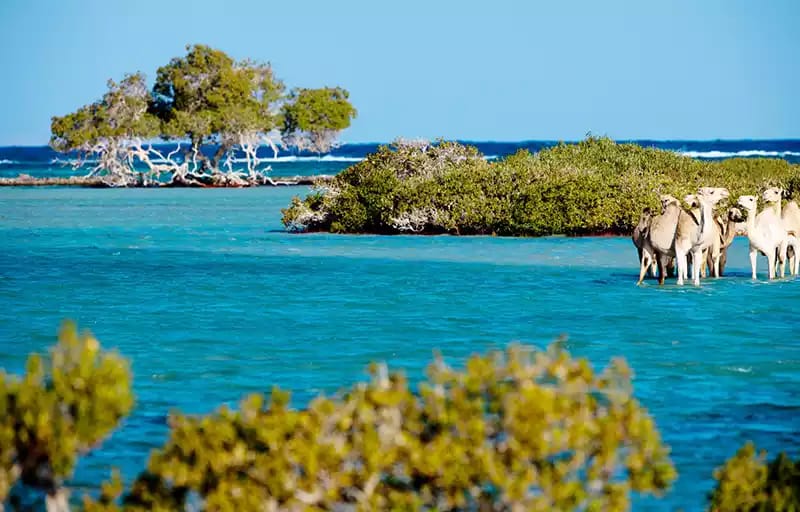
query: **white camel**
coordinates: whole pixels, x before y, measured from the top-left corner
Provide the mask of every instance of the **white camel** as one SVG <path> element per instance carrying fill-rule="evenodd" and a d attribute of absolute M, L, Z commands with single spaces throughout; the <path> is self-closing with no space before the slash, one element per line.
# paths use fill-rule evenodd
<path fill-rule="evenodd" d="M 762 194 L 762 198 L 765 203 L 765 209 L 772 209 L 776 218 L 780 219 L 782 224 L 784 224 L 782 216 L 782 205 L 783 189 L 776 187 L 769 187 Z M 779 274 L 782 279 L 785 275 L 785 269 L 786 257 L 789 245 L 794 245 L 794 236 L 791 242 L 787 227 L 784 225 L 784 232 L 783 237 L 776 251 L 776 263 L 777 267 L 776 274 Z M 790 272 L 793 270 L 790 267 Z"/>
<path fill-rule="evenodd" d="M 787 235 L 787 255 L 791 275 L 797 276 L 800 272 L 800 209 L 796 201 L 791 201 L 786 204 L 781 216 Z"/>
<path fill-rule="evenodd" d="M 757 279 L 757 257 L 759 252 L 765 255 L 768 261 L 768 271 L 769 279 L 774 279 L 776 275 L 776 260 L 778 256 L 778 252 L 786 238 L 786 233 L 781 218 L 777 216 L 773 208 L 768 208 L 757 214 L 757 196 L 739 196 L 738 202 L 747 212 L 747 234 L 750 244 L 749 254 L 753 279 Z"/>
<path fill-rule="evenodd" d="M 678 285 L 683 285 L 687 274 L 687 255 L 691 253 L 692 261 L 696 263 L 692 267 L 692 282 L 696 285 L 700 285 L 700 271 L 704 261 L 704 252 L 712 246 L 714 238 L 718 236 L 714 226 L 714 217 L 713 208 L 722 200 L 729 196 L 728 190 L 724 188 L 712 187 L 701 187 L 698 191 L 696 198 L 700 205 L 699 218 L 695 217 L 692 212 L 683 212 L 679 219 L 674 246 L 675 256 L 677 265 Z"/>
<path fill-rule="evenodd" d="M 687 207 L 688 207 L 681 216 L 684 223 L 686 223 L 690 220 L 699 225 L 700 220 L 700 203 L 696 194 L 687 194 L 683 200 Z M 691 265 L 692 267 L 694 263 L 692 260 L 692 254 L 690 251 L 687 255 L 687 264 L 683 270 L 683 280 L 688 279 L 688 270 Z M 701 267 L 701 277 L 706 277 L 704 267 Z"/>

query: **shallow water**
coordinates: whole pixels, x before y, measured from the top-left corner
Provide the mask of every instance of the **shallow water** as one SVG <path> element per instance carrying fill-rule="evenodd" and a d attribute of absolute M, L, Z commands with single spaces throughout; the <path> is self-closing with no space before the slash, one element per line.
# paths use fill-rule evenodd
<path fill-rule="evenodd" d="M 246 392 L 268 391 L 273 384 L 292 390 L 298 407 L 319 391 L 329 392 L 363 377 L 368 361 L 384 360 L 418 378 L 436 347 L 454 362 L 471 353 L 518 340 L 543 346 L 561 334 L 569 334 L 568 349 L 602 367 L 613 356 L 624 355 L 635 370 L 635 394 L 650 409 L 671 449 L 681 477 L 666 498 L 637 500 L 636 510 L 701 509 L 715 468 L 748 438 L 772 452 L 782 448 L 800 454 L 800 315 L 800 280 L 750 281 L 745 239 L 736 239 L 729 257 L 729 278 L 703 281 L 701 288 L 647 285 L 636 288 L 636 254 L 628 238 L 538 238 L 451 237 L 292 235 L 281 232 L 280 211 L 301 188 L 226 190 L 117 190 L 0 188 L 0 367 L 19 373 L 27 354 L 53 345 L 60 320 L 70 318 L 91 329 L 106 346 L 115 347 L 133 360 L 137 408 L 121 429 L 81 463 L 75 479 L 78 486 L 91 486 L 118 464 L 127 478 L 143 467 L 149 450 L 164 441 L 166 416 L 171 409 L 205 413 L 223 402 L 234 403 Z"/>

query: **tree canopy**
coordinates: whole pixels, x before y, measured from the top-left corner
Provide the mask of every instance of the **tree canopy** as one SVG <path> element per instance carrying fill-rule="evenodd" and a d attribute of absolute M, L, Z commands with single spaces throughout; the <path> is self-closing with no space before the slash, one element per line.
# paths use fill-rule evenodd
<path fill-rule="evenodd" d="M 350 120 L 356 115 L 356 111 L 349 101 L 349 94 L 345 89 L 337 88 L 307 89 L 295 89 L 289 97 L 293 100 L 286 104 L 283 110 L 284 120 L 282 132 L 297 146 L 317 152 L 325 152 L 329 150 L 338 133 L 349 126 Z"/>
<path fill-rule="evenodd" d="M 270 65 L 249 60 L 236 61 L 222 51 L 203 45 L 187 46 L 187 55 L 173 59 L 157 70 L 154 87 L 149 91 L 143 73 L 128 75 L 118 84 L 109 80 L 109 90 L 101 100 L 80 108 L 75 113 L 53 117 L 51 127 L 51 146 L 59 152 L 78 152 L 82 158 L 97 157 L 98 163 L 91 173 L 107 176 L 110 184 L 125 186 L 156 181 L 165 172 L 174 184 L 249 185 L 266 181 L 264 159 L 257 151 L 264 146 L 271 148 L 274 156 L 281 147 L 327 151 L 356 114 L 346 90 L 339 87 L 326 87 L 319 89 L 296 89 L 288 94 L 283 83 L 275 77 Z M 179 149 L 166 156 L 148 143 L 156 138 L 177 141 Z M 236 161 L 244 161 L 244 169 L 234 168 Z M 214 148 L 210 155 L 202 150 L 209 146 Z"/>

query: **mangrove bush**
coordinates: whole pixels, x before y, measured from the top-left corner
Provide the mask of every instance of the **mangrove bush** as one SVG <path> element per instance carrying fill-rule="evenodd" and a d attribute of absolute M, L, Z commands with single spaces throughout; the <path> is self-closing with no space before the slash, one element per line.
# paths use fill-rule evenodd
<path fill-rule="evenodd" d="M 696 160 L 673 152 L 631 144 L 619 144 L 609 139 L 590 137 L 578 143 L 558 145 L 534 154 L 524 150 L 501 160 L 488 163 L 475 148 L 452 142 L 429 143 L 400 141 L 389 147 L 383 147 L 320 186 L 304 199 L 295 197 L 283 213 L 283 223 L 290 231 L 323 231 L 349 233 L 493 234 L 511 236 L 614 234 L 626 234 L 632 231 L 643 208 L 661 209 L 657 195 L 668 193 L 680 198 L 702 186 L 728 187 L 731 197 L 752 193 L 767 185 L 780 185 L 791 192 L 800 189 L 800 167 L 778 159 L 731 159 L 713 162 Z"/>

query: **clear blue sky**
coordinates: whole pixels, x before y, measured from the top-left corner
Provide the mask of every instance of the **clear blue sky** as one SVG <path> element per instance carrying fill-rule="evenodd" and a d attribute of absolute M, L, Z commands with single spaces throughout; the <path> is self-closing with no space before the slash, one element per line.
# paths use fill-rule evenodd
<path fill-rule="evenodd" d="M 108 79 L 141 69 L 152 79 L 158 66 L 183 53 L 186 43 L 203 43 L 218 47 L 235 57 L 271 61 L 278 76 L 290 86 L 340 85 L 348 89 L 360 115 L 343 137 L 344 141 L 387 141 L 399 136 L 479 140 L 578 139 L 589 131 L 618 138 L 800 138 L 800 0 L 750 1 L 725 0 L 652 2 L 630 1 L 465 1 L 405 0 L 401 2 L 364 1 L 172 0 L 0 0 L 0 145 L 47 143 L 50 116 L 64 114 L 100 96 Z"/>

